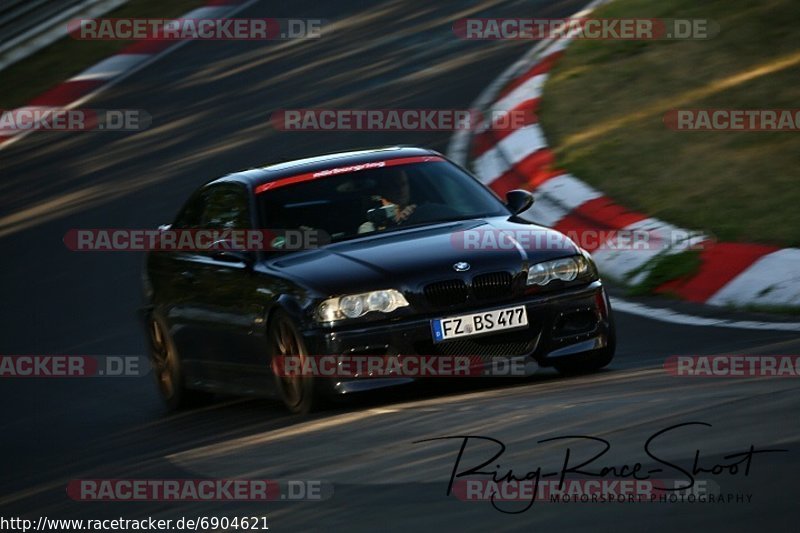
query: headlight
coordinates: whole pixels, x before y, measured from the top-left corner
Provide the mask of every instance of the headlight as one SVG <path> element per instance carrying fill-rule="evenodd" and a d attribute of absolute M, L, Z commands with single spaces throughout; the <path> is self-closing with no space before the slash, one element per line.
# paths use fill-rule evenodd
<path fill-rule="evenodd" d="M 581 276 L 585 275 L 590 269 L 590 264 L 588 259 L 582 255 L 535 264 L 529 268 L 527 280 L 527 285 L 538 285 L 543 286 L 554 280 L 568 281 L 572 281 Z"/>
<path fill-rule="evenodd" d="M 358 318 L 372 311 L 387 313 L 409 305 L 405 298 L 398 290 L 388 289 L 333 298 L 324 301 L 317 307 L 316 318 L 319 322 L 330 322 L 350 318 Z"/>

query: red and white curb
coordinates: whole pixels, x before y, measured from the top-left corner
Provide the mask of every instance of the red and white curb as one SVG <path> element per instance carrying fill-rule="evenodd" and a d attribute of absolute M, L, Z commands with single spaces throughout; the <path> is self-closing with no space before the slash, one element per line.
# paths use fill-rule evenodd
<path fill-rule="evenodd" d="M 567 39 L 540 43 L 499 77 L 478 99 L 473 107 L 487 111 L 525 111 L 529 122 L 513 131 L 487 130 L 472 132 L 457 132 L 451 141 L 448 153 L 456 162 L 470 167 L 482 181 L 502 196 L 509 190 L 517 188 L 532 190 L 537 200 L 530 216 L 536 222 L 564 232 L 578 232 L 589 230 L 609 232 L 643 230 L 670 243 L 670 236 L 680 232 L 695 236 L 673 248 L 646 250 L 620 250 L 614 237 L 594 247 L 588 247 L 603 274 L 622 283 L 636 284 L 647 274 L 636 271 L 658 254 L 673 254 L 686 250 L 688 245 L 700 248 L 701 268 L 691 278 L 669 281 L 656 290 L 676 294 L 686 300 L 718 306 L 800 306 L 800 249 L 745 243 L 714 242 L 702 247 L 708 238 L 651 217 L 625 208 L 576 177 L 554 168 L 554 158 L 536 116 L 549 70 L 569 43 Z M 607 0 L 598 0 L 573 17 L 584 16 Z"/>
<path fill-rule="evenodd" d="M 150 39 L 134 42 L 116 54 L 107 58 L 36 97 L 23 107 L 8 111 L 5 113 L 17 113 L 21 110 L 39 111 L 75 108 L 146 66 L 190 41 L 174 41 Z M 210 0 L 206 5 L 195 9 L 181 16 L 186 19 L 219 18 L 230 16 L 253 3 L 253 0 L 245 3 L 241 0 Z M 26 137 L 31 131 L 0 133 L 0 150 Z"/>

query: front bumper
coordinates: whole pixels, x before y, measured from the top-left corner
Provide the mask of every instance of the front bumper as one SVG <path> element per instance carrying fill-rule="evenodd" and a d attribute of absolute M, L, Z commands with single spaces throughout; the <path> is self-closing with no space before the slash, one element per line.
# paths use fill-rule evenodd
<path fill-rule="evenodd" d="M 560 359 L 586 355 L 605 348 L 610 344 L 613 327 L 606 293 L 599 280 L 585 286 L 503 302 L 490 306 L 463 308 L 447 312 L 355 326 L 341 325 L 334 329 L 314 328 L 303 333 L 308 353 L 318 355 L 422 355 L 426 356 L 447 355 L 462 355 L 479 356 L 488 363 L 496 356 L 522 357 L 534 360 L 541 366 L 551 366 Z M 432 342 L 431 319 L 503 308 L 521 304 L 526 306 L 529 323 L 527 328 L 493 333 L 482 336 L 464 337 L 437 343 Z M 363 383 L 363 388 L 374 388 L 382 385 L 374 382 L 386 380 L 383 385 L 395 384 L 387 377 Z"/>

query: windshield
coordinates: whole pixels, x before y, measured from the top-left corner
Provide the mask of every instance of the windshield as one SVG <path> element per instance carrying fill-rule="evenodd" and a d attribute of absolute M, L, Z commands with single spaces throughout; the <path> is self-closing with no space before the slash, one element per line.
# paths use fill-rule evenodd
<path fill-rule="evenodd" d="M 287 184 L 266 190 L 257 195 L 265 228 L 317 230 L 325 233 L 334 242 L 350 239 L 364 235 L 393 231 L 411 226 L 432 224 L 440 222 L 510 214 L 502 202 L 470 176 L 448 161 L 440 160 L 405 164 L 366 169 L 295 182 L 288 178 Z"/>

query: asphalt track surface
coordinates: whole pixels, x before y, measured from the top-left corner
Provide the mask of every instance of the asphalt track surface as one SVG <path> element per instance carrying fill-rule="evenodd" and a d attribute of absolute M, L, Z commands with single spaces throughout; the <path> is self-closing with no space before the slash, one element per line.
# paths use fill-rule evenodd
<path fill-rule="evenodd" d="M 276 401 L 225 398 L 199 411 L 167 416 L 151 379 L 3 380 L 0 425 L 0 517 L 123 518 L 267 515 L 270 530 L 506 531 L 550 527 L 562 530 L 637 531 L 795 531 L 799 436 L 797 379 L 678 379 L 661 369 L 665 357 L 678 354 L 800 354 L 797 333 L 675 325 L 618 312 L 619 346 L 615 362 L 600 374 L 566 379 L 548 371 L 524 380 L 446 384 L 431 381 L 402 390 L 367 395 L 306 419 L 288 415 Z M 328 151 L 396 143 L 413 143 L 445 151 L 448 133 L 280 133 L 269 128 L 269 113 L 276 108 L 317 107 L 360 108 L 463 108 L 526 49 L 528 43 L 460 41 L 450 33 L 451 20 L 468 16 L 562 17 L 583 7 L 581 2 L 259 2 L 237 16 L 325 18 L 336 24 L 335 31 L 320 41 L 189 43 L 91 102 L 91 108 L 145 108 L 153 117 L 153 128 L 135 135 L 118 133 L 36 134 L 0 153 L 0 238 L 3 244 L 1 354 L 61 354 L 124 355 L 145 353 L 136 313 L 140 300 L 141 255 L 130 253 L 73 253 L 61 241 L 68 228 L 149 228 L 169 220 L 190 191 L 206 180 L 231 171 Z M 502 463 L 520 473 L 563 460 L 566 445 L 536 441 L 563 435 L 589 435 L 610 440 L 613 448 L 596 464 L 652 463 L 642 450 L 646 438 L 660 429 L 686 422 L 705 422 L 713 426 L 678 429 L 659 449 L 662 456 L 690 468 L 697 449 L 707 465 L 749 448 L 786 448 L 788 452 L 756 456 L 749 474 L 715 476 L 723 492 L 750 495 L 750 503 L 537 504 L 522 514 L 501 514 L 488 502 L 463 502 L 445 493 L 459 444 L 455 440 L 414 444 L 417 440 L 456 435 L 488 435 L 508 445 Z M 70 478 L 137 478 L 251 478 L 325 480 L 334 485 L 334 498 L 319 502 L 229 503 L 75 502 L 64 491 Z M 469 459 L 475 462 L 489 452 L 475 447 Z M 707 315 L 704 309 L 679 306 L 683 310 Z M 731 319 L 764 318 L 731 313 Z M 525 505 L 502 505 L 508 511 Z"/>

